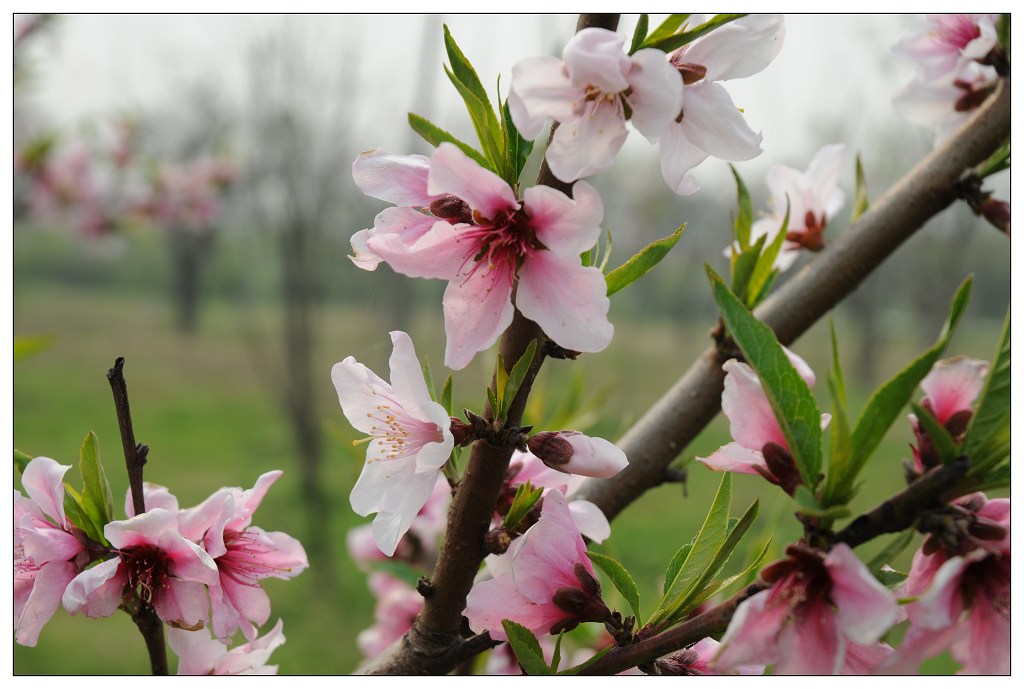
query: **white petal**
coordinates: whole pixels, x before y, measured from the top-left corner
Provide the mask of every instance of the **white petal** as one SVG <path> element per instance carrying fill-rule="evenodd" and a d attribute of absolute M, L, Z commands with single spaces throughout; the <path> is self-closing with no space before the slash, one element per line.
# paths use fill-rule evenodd
<path fill-rule="evenodd" d="M 589 103 L 578 118 L 561 124 L 556 131 L 546 154 L 548 165 L 555 177 L 564 182 L 570 182 L 610 168 L 628 133 L 620 101 L 603 98 Z"/>
<path fill-rule="evenodd" d="M 524 138 L 531 140 L 538 137 L 546 120 L 562 122 L 573 118 L 574 103 L 583 99 L 585 95 L 581 90 L 573 87 L 562 62 L 555 57 L 531 57 L 520 61 L 513 67 L 508 99 L 509 110 L 514 124 Z"/>
<path fill-rule="evenodd" d="M 675 193 L 684 196 L 697 192 L 700 188 L 693 175 L 687 173 L 708 157 L 706 152 L 688 140 L 683 127 L 681 123 L 671 123 L 661 135 L 660 142 L 661 169 L 664 180 Z"/>
<path fill-rule="evenodd" d="M 703 82 L 687 88 L 684 106 L 682 124 L 688 140 L 712 156 L 724 160 L 735 161 L 752 159 L 761 153 L 761 135 L 752 131 L 724 87 L 716 83 Z"/>
<path fill-rule="evenodd" d="M 616 32 L 601 28 L 591 27 L 578 32 L 569 40 L 563 53 L 563 58 L 573 85 L 580 90 L 591 84 L 606 93 L 618 93 L 630 87 L 626 77 L 630 68 L 630 60 L 623 50 L 625 38 Z"/>
<path fill-rule="evenodd" d="M 761 72 L 772 62 L 782 48 L 785 32 L 783 15 L 752 14 L 725 25 L 698 39 L 684 50 L 684 61 L 702 65 L 707 68 L 705 81 L 715 81 L 746 77 Z"/>
<path fill-rule="evenodd" d="M 433 199 L 427 192 L 427 180 L 430 169 L 430 162 L 426 157 L 419 155 L 398 155 L 390 154 L 380 149 L 374 149 L 359 155 L 353 164 L 353 177 L 356 184 L 364 194 L 400 206 L 428 206 Z"/>
<path fill-rule="evenodd" d="M 684 92 L 682 79 L 678 71 L 669 64 L 664 53 L 655 49 L 643 49 L 633 55 L 633 63 L 628 78 L 632 92 L 627 99 L 632 109 L 632 125 L 654 144 L 663 131 L 679 114 L 683 105 Z"/>

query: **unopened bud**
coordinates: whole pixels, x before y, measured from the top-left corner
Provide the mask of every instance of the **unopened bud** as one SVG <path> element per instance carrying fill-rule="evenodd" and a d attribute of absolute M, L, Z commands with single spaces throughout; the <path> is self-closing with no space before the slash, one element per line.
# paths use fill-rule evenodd
<path fill-rule="evenodd" d="M 991 520 L 981 517 L 977 517 L 977 519 L 968 525 L 968 531 L 971 535 L 980 540 L 993 541 L 1001 541 L 1007 536 L 1007 529 L 1003 526 Z"/>
<path fill-rule="evenodd" d="M 430 212 L 436 217 L 442 219 L 452 221 L 458 223 L 468 223 L 472 221 L 473 213 L 468 204 L 464 201 L 450 194 L 444 194 L 431 203 L 429 207 Z"/>
<path fill-rule="evenodd" d="M 771 441 L 763 446 L 762 451 L 768 469 L 777 480 L 779 486 L 789 495 L 793 495 L 797 487 L 804 483 L 792 455 L 785 447 Z"/>
<path fill-rule="evenodd" d="M 978 210 L 981 216 L 985 218 L 989 223 L 1009 236 L 1010 234 L 1010 203 L 992 198 L 986 198 L 980 205 Z"/>
<path fill-rule="evenodd" d="M 457 447 L 465 445 L 473 439 L 475 435 L 472 425 L 466 423 L 455 417 L 450 417 L 451 423 L 450 429 L 454 439 L 454 445 Z"/>
<path fill-rule="evenodd" d="M 508 530 L 502 527 L 498 527 L 488 532 L 485 537 L 485 547 L 489 553 L 499 555 L 504 554 L 510 546 L 512 540 Z"/>
<path fill-rule="evenodd" d="M 963 409 L 950 416 L 945 423 L 945 427 L 952 437 L 956 439 L 966 432 L 969 423 L 973 415 L 972 409 Z"/>
<path fill-rule="evenodd" d="M 535 435 L 526 442 L 530 451 L 543 461 L 545 465 L 556 469 L 568 463 L 572 458 L 574 452 L 572 446 L 564 436 L 570 434 L 576 434 L 572 430 L 562 432 L 542 432 Z"/>

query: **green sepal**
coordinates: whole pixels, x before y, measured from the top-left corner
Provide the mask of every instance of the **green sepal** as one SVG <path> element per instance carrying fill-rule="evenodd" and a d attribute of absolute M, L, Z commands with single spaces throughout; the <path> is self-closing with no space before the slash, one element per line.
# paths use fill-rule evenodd
<path fill-rule="evenodd" d="M 949 432 L 935 417 L 931 412 L 915 403 L 911 402 L 911 408 L 921 426 L 931 441 L 937 452 L 942 464 L 947 464 L 958 458 L 961 454 L 956 442 Z"/>

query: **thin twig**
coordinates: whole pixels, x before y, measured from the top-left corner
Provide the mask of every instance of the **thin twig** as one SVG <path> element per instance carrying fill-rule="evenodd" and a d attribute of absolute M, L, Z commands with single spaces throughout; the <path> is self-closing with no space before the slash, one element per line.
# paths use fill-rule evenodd
<path fill-rule="evenodd" d="M 146 512 L 144 497 L 143 480 L 143 469 L 148 457 L 148 447 L 141 443 L 136 443 L 132 423 L 126 383 L 123 374 L 125 359 L 119 356 L 107 375 L 112 391 L 120 429 L 134 511 L 137 516 Z M 144 638 L 151 665 L 151 674 L 156 675 L 168 675 L 169 673 L 163 624 L 151 604 L 141 600 L 136 600 L 137 605 L 123 607 L 129 613 Z"/>

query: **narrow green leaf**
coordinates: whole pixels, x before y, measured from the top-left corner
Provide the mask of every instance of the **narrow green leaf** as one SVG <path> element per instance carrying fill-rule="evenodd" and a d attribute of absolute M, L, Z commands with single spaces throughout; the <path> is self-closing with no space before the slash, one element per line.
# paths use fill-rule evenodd
<path fill-rule="evenodd" d="M 544 489 L 542 487 L 534 490 L 529 481 L 527 481 L 518 487 L 512 503 L 503 521 L 503 527 L 509 530 L 513 530 L 520 524 L 522 520 L 536 504 L 541 497 Z"/>
<path fill-rule="evenodd" d="M 1010 385 L 1011 381 L 1010 356 L 1010 314 L 1008 310 L 1000 337 L 985 384 L 977 400 L 976 409 L 966 432 L 963 448 L 963 453 L 975 460 L 982 447 L 1009 416 L 1010 408 Z"/>
<path fill-rule="evenodd" d="M 561 662 L 561 646 L 564 635 L 564 630 L 559 632 L 552 655 L 552 661 L 550 667 L 553 674 L 558 674 L 558 668 Z"/>
<path fill-rule="evenodd" d="M 895 538 L 866 564 L 869 570 L 877 576 L 884 566 L 891 565 L 892 561 L 910 544 L 915 534 L 914 530 L 907 530 L 902 532 Z"/>
<path fill-rule="evenodd" d="M 770 328 L 755 317 L 728 288 L 722 279 L 711 267 L 706 266 L 715 299 L 730 334 L 759 378 L 805 484 L 812 488 L 817 485 L 821 466 L 821 413 L 807 384 L 796 371 Z"/>
<path fill-rule="evenodd" d="M 790 214 L 789 200 L 787 195 L 787 209 L 779 232 L 771 242 L 760 255 L 751 276 L 746 296 L 746 304 L 751 309 L 763 300 L 771 286 L 768 282 L 774 282 L 773 272 L 777 278 L 777 272 L 775 268 L 775 262 L 787 234 Z"/>
<path fill-rule="evenodd" d="M 40 335 L 38 336 L 15 336 L 13 343 L 13 353 L 15 362 L 45 349 L 51 345 L 56 338 L 52 335 Z"/>
<path fill-rule="evenodd" d="M 534 147 L 534 143 L 524 138 L 516 127 L 512 119 L 507 100 L 502 106 L 502 121 L 511 172 L 512 179 L 506 179 L 512 187 L 518 183 L 519 177 Z"/>
<path fill-rule="evenodd" d="M 80 470 L 84 483 L 82 494 L 83 504 L 88 508 L 90 504 L 95 507 L 95 512 L 101 520 L 98 525 L 103 526 L 113 520 L 113 502 L 111 490 L 100 459 L 97 436 L 90 430 L 80 448 Z"/>
<path fill-rule="evenodd" d="M 495 413 L 496 418 L 504 418 L 504 414 L 507 409 L 509 401 L 505 396 L 508 380 L 508 373 L 505 368 L 503 360 L 499 353 L 497 356 L 495 375 L 495 396 L 499 406 Z"/>
<path fill-rule="evenodd" d="M 640 48 L 647 36 L 649 25 L 649 15 L 645 13 L 640 15 L 632 39 L 629 51 L 630 56 L 640 49 Z"/>
<path fill-rule="evenodd" d="M 70 522 L 82 530 L 93 540 L 102 544 L 108 544 L 102 532 L 104 524 L 99 523 L 100 517 L 95 511 L 94 507 L 86 504 L 82 496 L 69 484 L 65 481 L 64 486 L 65 490 L 64 505 L 66 516 Z"/>
<path fill-rule="evenodd" d="M 692 547 L 693 543 L 688 543 L 680 548 L 675 554 L 667 567 L 665 575 L 665 580 L 663 586 L 663 595 L 667 594 L 670 587 L 676 578 Z"/>
<path fill-rule="evenodd" d="M 860 156 L 858 153 L 855 164 L 856 176 L 855 191 L 851 214 L 851 222 L 857 221 L 862 214 L 869 208 L 869 203 L 867 183 Z"/>
<path fill-rule="evenodd" d="M 551 675 L 552 671 L 544 659 L 540 644 L 529 629 L 511 620 L 504 619 L 502 625 L 509 643 L 526 675 Z"/>
<path fill-rule="evenodd" d="M 726 24 L 746 16 L 745 14 L 717 14 L 710 20 L 698 26 L 691 30 L 669 36 L 656 41 L 647 40 L 644 47 L 653 47 L 668 53 L 677 49 Z"/>
<path fill-rule="evenodd" d="M 445 409 L 449 416 L 454 415 L 453 402 L 453 376 L 449 373 L 445 381 L 441 394 L 440 403 Z"/>
<path fill-rule="evenodd" d="M 488 401 L 495 419 L 501 419 L 500 411 L 501 409 L 498 400 L 495 396 L 494 388 L 487 387 L 487 393 Z"/>
<path fill-rule="evenodd" d="M 688 14 L 671 14 L 641 43 L 641 48 L 647 48 L 662 40 L 666 39 L 673 35 L 686 21 L 692 15 Z"/>
<path fill-rule="evenodd" d="M 881 570 L 874 574 L 877 580 L 886 587 L 893 591 L 904 584 L 909 574 L 891 570 Z"/>
<path fill-rule="evenodd" d="M 715 581 L 704 587 L 702 591 L 690 600 L 687 607 L 691 610 L 737 581 L 743 581 L 748 579 L 758 570 L 765 559 L 772 545 L 772 539 L 770 536 L 765 545 L 757 556 L 739 573 L 723 579 Z"/>
<path fill-rule="evenodd" d="M 936 343 L 905 368 L 877 389 L 869 399 L 852 433 L 854 455 L 841 476 L 836 477 L 834 484 L 836 492 L 828 495 L 828 504 L 844 503 L 847 497 L 841 492 L 849 490 L 857 476 L 892 424 L 899 416 L 912 397 L 922 379 L 926 376 L 945 349 L 965 309 L 971 293 L 972 278 L 968 277 L 958 289 L 953 298 L 947 320 Z"/>
<path fill-rule="evenodd" d="M 558 673 L 559 675 L 566 676 L 572 676 L 577 675 L 585 669 L 594 663 L 613 649 L 617 647 L 613 644 L 601 649 L 596 654 L 579 665 L 569 668 Z"/>
<path fill-rule="evenodd" d="M 730 163 L 729 167 L 734 177 L 737 188 L 737 197 L 738 213 L 734 225 L 736 238 L 742 250 L 750 246 L 750 232 L 753 221 L 753 208 L 748 189 L 735 167 Z"/>
<path fill-rule="evenodd" d="M 611 272 L 606 276 L 607 288 L 607 296 L 611 295 L 627 286 L 645 274 L 661 261 L 673 246 L 679 241 L 686 227 L 685 222 L 670 236 L 658 240 L 648 245 L 626 262 Z"/>
<path fill-rule="evenodd" d="M 491 105 L 486 91 L 473 66 L 463 53 L 454 40 L 447 25 L 443 25 L 445 48 L 453 74 L 468 90 L 491 110 Z"/>
<path fill-rule="evenodd" d="M 742 250 L 738 255 L 735 251 L 735 246 L 732 247 L 732 257 L 730 262 L 731 276 L 731 287 L 734 294 L 748 295 L 751 277 L 761 255 L 767 236 L 763 234 L 752 246 Z M 749 296 L 744 299 L 749 302 Z"/>
<path fill-rule="evenodd" d="M 428 358 L 424 357 L 421 364 L 421 368 L 426 386 L 429 394 L 432 400 L 437 401 L 438 399 L 437 391 L 432 376 Z"/>
<path fill-rule="evenodd" d="M 525 352 L 516 363 L 508 375 L 504 395 L 506 408 L 511 405 L 517 394 L 533 361 L 537 346 L 537 340 L 533 340 L 528 346 Z"/>
<path fill-rule="evenodd" d="M 482 149 L 488 161 L 488 168 L 500 175 L 502 166 L 506 156 L 501 143 L 502 138 L 500 126 L 488 100 L 482 100 L 467 87 L 452 71 L 445 67 L 445 72 L 462 97 L 466 106 Z"/>
<path fill-rule="evenodd" d="M 595 263 L 602 273 L 604 273 L 611 256 L 613 247 L 612 232 L 609 230 L 606 235 L 605 249 L 604 249 L 600 263 Z"/>
<path fill-rule="evenodd" d="M 959 457 L 961 453 L 954 439 L 946 428 L 940 424 L 933 414 L 916 403 L 911 402 L 912 411 L 916 415 L 918 422 L 926 433 L 937 451 L 942 463 L 946 464 L 953 461 Z"/>
<path fill-rule="evenodd" d="M 467 155 L 483 167 L 490 168 L 491 166 L 482 153 L 452 135 L 424 118 L 413 113 L 408 113 L 408 121 L 412 129 L 426 141 L 435 147 L 446 141 L 457 146 Z"/>
<path fill-rule="evenodd" d="M 642 626 L 640 607 L 640 595 L 636 582 L 623 565 L 607 555 L 589 551 L 588 556 L 594 564 L 598 566 L 608 577 L 611 582 L 631 607 L 637 622 L 637 628 Z"/>
<path fill-rule="evenodd" d="M 19 474 L 23 474 L 28 463 L 34 458 L 16 449 L 14 451 L 14 462 Z"/>

